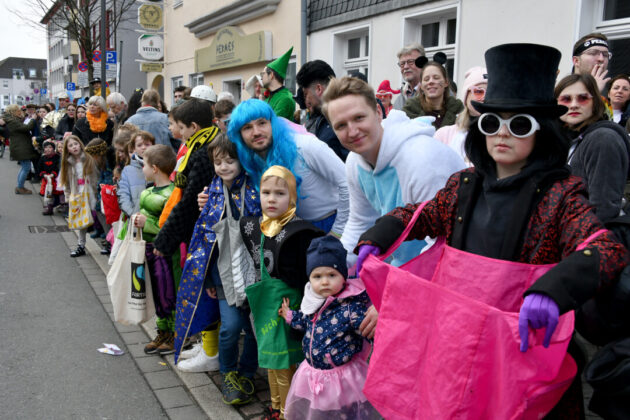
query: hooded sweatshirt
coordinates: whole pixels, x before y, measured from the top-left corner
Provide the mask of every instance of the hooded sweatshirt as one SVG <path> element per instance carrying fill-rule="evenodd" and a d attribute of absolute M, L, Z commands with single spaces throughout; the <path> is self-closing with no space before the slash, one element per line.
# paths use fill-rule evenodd
<path fill-rule="evenodd" d="M 384 131 L 375 167 L 371 166 L 363 157 L 351 151 L 345 164 L 350 194 L 350 215 L 341 240 L 348 253 L 350 265 L 354 263 L 356 258 L 353 253 L 360 235 L 373 225 L 377 218 L 399 206 L 429 200 L 444 186 L 451 174 L 467 167 L 460 156 L 447 146 L 432 137 L 436 130 L 431 124 L 432 118 L 422 118 L 411 121 L 402 111 L 392 110 L 388 116 L 382 123 Z M 394 254 L 392 264 L 399 265 L 418 255 L 426 244 L 426 241 L 411 241 L 401 245 Z"/>

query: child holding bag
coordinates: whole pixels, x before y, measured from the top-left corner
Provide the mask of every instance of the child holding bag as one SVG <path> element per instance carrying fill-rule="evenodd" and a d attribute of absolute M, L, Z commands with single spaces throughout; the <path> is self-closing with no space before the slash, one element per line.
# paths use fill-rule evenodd
<path fill-rule="evenodd" d="M 141 192 L 139 202 L 140 211 L 135 214 L 134 223 L 136 227 L 142 228 L 143 238 L 146 242 L 145 255 L 148 269 L 150 274 L 154 305 L 157 316 L 156 322 L 158 331 L 157 336 L 145 346 L 144 353 L 151 354 L 167 355 L 174 353 L 174 325 L 175 321 L 174 310 L 179 276 L 174 276 L 173 261 L 178 261 L 179 255 L 174 259 L 153 255 L 153 241 L 160 229 L 158 223 L 160 215 L 174 188 L 169 176 L 176 163 L 175 155 L 171 147 L 164 145 L 154 145 L 146 149 L 143 154 L 143 175 L 147 182 L 151 182 L 155 185 Z"/>
<path fill-rule="evenodd" d="M 187 336 L 197 333 L 215 321 L 216 313 L 211 308 L 216 302 L 211 302 L 209 297 L 217 299 L 221 320 L 218 345 L 219 351 L 218 356 L 211 357 L 206 350 L 212 345 L 213 335 L 210 331 L 202 331 L 202 345 L 191 359 L 177 362 L 178 369 L 188 372 L 206 371 L 216 369 L 217 360 L 223 381 L 222 385 L 223 403 L 234 405 L 248 404 L 254 391 L 253 378 L 258 366 L 256 341 L 249 318 L 249 309 L 244 303 L 244 284 L 240 296 L 235 296 L 235 287 L 232 266 L 236 264 L 242 269 L 242 262 L 237 254 L 232 256 L 228 222 L 235 219 L 236 233 L 239 239 L 238 220 L 243 216 L 259 217 L 261 213 L 259 199 L 254 185 L 240 165 L 235 147 L 225 134 L 220 134 L 208 145 L 208 154 L 213 162 L 215 174 L 209 187 L 209 198 L 196 224 L 191 241 L 190 251 L 182 277 L 185 281 L 178 295 L 177 316 L 178 335 L 176 345 L 181 346 Z M 239 341 L 242 330 L 245 334 L 243 351 L 239 362 Z M 221 229 L 224 234 L 219 236 L 216 229 Z M 193 306 L 184 302 L 196 302 Z M 256 281 L 253 277 L 250 284 Z"/>
<path fill-rule="evenodd" d="M 363 234 L 359 241 L 357 269 L 367 282 L 370 273 L 360 269 L 367 255 L 384 253 L 400 237 L 407 225 L 413 226 L 406 240 L 428 236 L 445 238 L 444 255 L 452 249 L 462 267 L 469 267 L 465 277 L 443 274 L 456 265 L 439 262 L 431 281 L 426 287 L 416 301 L 418 314 L 435 305 L 436 297 L 455 306 L 455 301 L 444 298 L 450 291 L 506 312 L 519 313 L 517 329 L 520 336 L 520 354 L 513 342 L 516 331 L 502 331 L 512 318 L 506 316 L 483 336 L 477 347 L 488 346 L 503 354 L 503 360 L 493 360 L 488 354 L 476 373 L 467 372 L 465 379 L 455 366 L 467 366 L 473 359 L 464 344 L 474 341 L 474 317 L 467 316 L 467 329 L 458 330 L 452 306 L 449 322 L 426 320 L 439 326 L 439 337 L 456 336 L 462 344 L 433 355 L 433 366 L 423 365 L 416 369 L 437 367 L 450 382 L 424 382 L 406 373 L 396 379 L 397 384 L 407 384 L 407 377 L 423 385 L 405 388 L 394 402 L 385 401 L 382 390 L 397 386 L 387 379 L 388 371 L 379 367 L 379 331 L 364 393 L 385 417 L 411 409 L 414 416 L 430 418 L 437 412 L 447 417 L 451 409 L 491 413 L 498 418 L 513 417 L 538 418 L 561 418 L 569 412 L 574 419 L 584 415 L 580 376 L 573 371 L 563 389 L 556 384 L 549 368 L 544 372 L 551 377 L 539 389 L 550 386 L 550 393 L 529 401 L 531 393 L 523 387 L 538 380 L 533 374 L 523 379 L 505 378 L 510 392 L 500 395 L 505 388 L 491 389 L 502 383 L 500 372 L 528 375 L 527 366 L 538 365 L 562 349 L 557 369 L 566 357 L 566 346 L 555 351 L 552 336 L 557 326 L 572 326 L 572 311 L 613 282 L 625 265 L 626 251 L 603 226 L 592 211 L 582 179 L 572 176 L 565 164 L 570 146 L 561 132 L 558 117 L 568 110 L 554 101 L 553 92 L 561 52 L 551 47 L 531 44 L 506 44 L 489 49 L 485 55 L 488 72 L 488 87 L 484 102 L 471 102 L 481 115 L 471 126 L 465 141 L 466 154 L 475 167 L 451 175 L 445 187 L 418 212 L 416 223 L 410 223 L 421 203 L 399 207 L 377 220 L 376 225 Z M 384 363 L 411 365 L 424 363 L 411 355 L 415 349 L 397 343 L 400 354 Z M 433 328 L 422 330 L 423 325 L 418 325 L 420 337 L 413 342 L 416 349 L 440 341 Z M 490 278 L 496 270 L 486 268 L 491 264 L 512 268 L 512 275 L 495 280 Z M 516 275 L 514 270 L 531 270 L 547 264 L 556 264 L 540 276 Z M 460 385 L 470 378 L 481 378 L 464 392 L 469 399 L 454 400 Z M 383 337 L 394 329 L 391 323 L 380 330 Z M 477 383 L 483 383 L 483 392 L 473 393 Z M 380 383 L 371 383 L 371 378 L 382 373 Z M 532 330 L 541 330 L 533 343 Z M 459 307 L 472 312 L 476 305 Z M 522 414 L 531 407 L 541 410 Z M 434 299 L 422 299 L 431 293 Z M 403 310 L 399 318 L 405 324 Z M 431 404 L 422 402 L 430 396 Z M 446 288 L 441 296 L 438 287 Z M 399 399 L 408 403 L 396 405 Z M 380 350 L 388 345 L 384 340 Z"/>
<path fill-rule="evenodd" d="M 296 365 L 304 356 L 301 350 L 300 339 L 290 333 L 290 328 L 278 314 L 283 298 L 288 297 L 292 305 L 298 307 L 302 299 L 302 292 L 308 280 L 306 272 L 306 252 L 311 240 L 325 234 L 310 223 L 295 216 L 298 194 L 295 176 L 286 168 L 278 165 L 269 167 L 263 174 L 260 183 L 260 199 L 263 216 L 261 220 L 249 217 L 241 218 L 240 223 L 241 233 L 246 246 L 254 261 L 255 267 L 260 275 L 260 281 L 246 288 L 247 298 L 252 311 L 257 340 L 259 365 L 268 369 L 268 378 L 272 404 L 264 418 L 284 418 L 284 412 L 287 396 Z"/>
<path fill-rule="evenodd" d="M 69 204 L 69 212 L 68 223 L 70 229 L 78 230 L 78 245 L 70 254 L 71 258 L 85 255 L 85 248 L 87 228 L 93 224 L 91 211 L 95 202 L 95 193 L 94 188 L 98 178 L 98 172 L 93 159 L 85 153 L 83 144 L 77 136 L 71 135 L 64 140 L 60 176 L 60 182 L 67 196 L 66 200 Z"/>
<path fill-rule="evenodd" d="M 328 420 L 334 418 L 361 419 L 380 419 L 379 415 L 362 392 L 368 368 L 366 360 L 371 348 L 359 332 L 359 327 L 365 316 L 367 308 L 371 305 L 363 284 L 359 279 L 347 279 L 346 251 L 340 241 L 332 236 L 328 235 L 313 239 L 307 251 L 307 262 L 306 271 L 310 278 L 304 289 L 304 296 L 299 310 L 293 311 L 289 308 L 290 300 L 284 297 L 279 313 L 292 328 L 307 333 L 303 338 L 302 347 L 306 359 L 300 365 L 294 376 L 287 398 L 285 418 L 292 419 Z"/>

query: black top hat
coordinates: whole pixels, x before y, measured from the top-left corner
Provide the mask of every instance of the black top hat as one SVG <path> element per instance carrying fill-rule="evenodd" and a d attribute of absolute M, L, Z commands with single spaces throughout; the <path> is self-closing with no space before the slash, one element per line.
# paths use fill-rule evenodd
<path fill-rule="evenodd" d="M 95 83 L 102 83 L 100 78 L 96 77 L 97 78 L 93 78 L 89 83 L 91 85 Z"/>
<path fill-rule="evenodd" d="M 486 65 L 488 72 L 488 85 L 483 103 L 472 100 L 473 107 L 480 112 L 524 112 L 536 115 L 547 115 L 553 117 L 565 114 L 568 108 L 558 105 L 554 95 L 554 87 L 561 54 L 557 49 L 548 46 L 533 44 L 505 44 L 488 49 L 485 54 Z"/>

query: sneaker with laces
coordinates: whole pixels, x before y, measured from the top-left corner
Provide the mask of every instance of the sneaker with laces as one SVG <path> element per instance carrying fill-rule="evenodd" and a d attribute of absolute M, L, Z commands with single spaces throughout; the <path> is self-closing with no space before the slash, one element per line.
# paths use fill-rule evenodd
<path fill-rule="evenodd" d="M 149 343 L 145 346 L 144 351 L 147 354 L 154 354 L 158 351 L 158 347 L 167 339 L 168 333 L 167 331 L 159 330 L 158 331 L 157 336 Z"/>
<path fill-rule="evenodd" d="M 187 360 L 179 361 L 176 365 L 180 371 L 186 372 L 197 373 L 212 371 L 219 371 L 219 359 L 218 354 L 212 357 L 207 356 L 206 352 L 202 350 L 196 356 L 192 358 Z"/>
<path fill-rule="evenodd" d="M 203 343 L 199 342 L 193 345 L 191 349 L 182 351 L 179 356 L 180 361 L 181 360 L 186 359 L 190 359 L 196 356 L 202 349 L 202 344 Z"/>
<path fill-rule="evenodd" d="M 255 391 L 255 387 L 253 381 L 249 378 L 246 377 L 239 374 L 238 377 L 238 381 L 241 389 L 245 394 L 249 395 L 253 395 Z"/>
<path fill-rule="evenodd" d="M 222 384 L 221 388 L 222 392 L 222 399 L 224 403 L 231 405 L 240 405 L 248 403 L 252 400 L 251 396 L 244 393 L 241 389 L 239 381 L 239 375 L 235 370 L 222 375 Z"/>
<path fill-rule="evenodd" d="M 157 349 L 157 353 L 158 353 L 162 356 L 168 355 L 173 353 L 175 352 L 174 345 L 174 333 L 172 332 L 168 332 L 167 335 L 166 339 L 161 343 Z"/>

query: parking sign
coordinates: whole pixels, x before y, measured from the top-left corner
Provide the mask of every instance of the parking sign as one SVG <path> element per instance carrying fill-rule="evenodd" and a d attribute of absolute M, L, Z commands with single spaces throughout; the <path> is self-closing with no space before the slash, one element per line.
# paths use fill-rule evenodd
<path fill-rule="evenodd" d="M 74 91 L 76 87 L 75 83 L 69 82 L 67 82 L 66 86 L 66 90 L 70 91 Z"/>
<path fill-rule="evenodd" d="M 107 51 L 106 54 L 106 63 L 109 64 L 116 64 L 117 62 L 117 55 L 116 51 Z"/>

